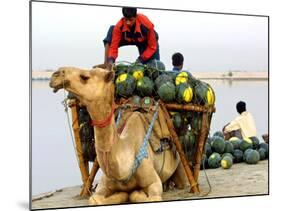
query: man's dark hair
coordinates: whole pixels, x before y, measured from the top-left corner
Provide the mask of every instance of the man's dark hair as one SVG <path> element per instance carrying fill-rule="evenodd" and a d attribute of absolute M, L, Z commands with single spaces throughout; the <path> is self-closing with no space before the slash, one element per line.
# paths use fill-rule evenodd
<path fill-rule="evenodd" d="M 125 18 L 129 18 L 136 17 L 137 13 L 137 8 L 131 7 L 123 7 L 122 10 L 123 15 Z"/>
<path fill-rule="evenodd" d="M 242 101 L 239 101 L 236 105 L 237 112 L 240 114 L 245 111 L 246 111 L 246 103 Z"/>
<path fill-rule="evenodd" d="M 172 56 L 172 62 L 173 66 L 178 66 L 183 65 L 184 58 L 182 54 L 180 53 L 174 53 Z"/>

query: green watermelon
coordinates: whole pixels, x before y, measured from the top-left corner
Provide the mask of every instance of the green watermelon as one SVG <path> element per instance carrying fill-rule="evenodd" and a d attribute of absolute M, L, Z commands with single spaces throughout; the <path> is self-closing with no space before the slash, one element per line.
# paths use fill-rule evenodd
<path fill-rule="evenodd" d="M 156 78 L 155 83 L 155 85 L 156 89 L 160 89 L 158 88 L 163 84 L 167 82 L 169 82 L 173 84 L 173 80 L 171 76 L 167 74 L 164 74 L 164 73 L 160 75 Z"/>
<path fill-rule="evenodd" d="M 260 160 L 262 160 L 266 159 L 266 150 L 264 148 L 260 148 L 258 151 L 260 155 Z"/>
<path fill-rule="evenodd" d="M 134 95 L 132 98 L 132 102 L 135 106 L 140 107 L 141 107 L 141 100 L 142 98 L 137 95 Z"/>
<path fill-rule="evenodd" d="M 252 140 L 253 144 L 253 149 L 258 149 L 259 147 L 259 143 L 260 143 L 259 139 L 255 136 L 249 138 Z"/>
<path fill-rule="evenodd" d="M 116 73 L 118 73 L 118 75 L 124 73 L 126 73 L 128 69 L 129 66 L 123 63 L 119 63 L 121 64 L 117 64 L 116 67 Z"/>
<path fill-rule="evenodd" d="M 120 96 L 124 97 L 128 97 L 132 96 L 132 95 L 134 91 L 136 86 L 136 82 L 133 76 L 129 74 L 125 73 L 123 73 L 118 76 L 115 82 L 116 86 L 116 93 Z"/>
<path fill-rule="evenodd" d="M 193 132 L 191 131 L 193 130 L 188 130 L 179 137 L 181 143 L 184 151 L 186 155 L 190 152 L 193 152 L 191 151 L 196 148 L 195 147 L 196 138 Z"/>
<path fill-rule="evenodd" d="M 213 152 L 215 153 L 212 153 L 208 159 L 208 166 L 211 168 L 218 168 L 220 165 L 221 157 L 219 153 Z"/>
<path fill-rule="evenodd" d="M 232 164 L 233 166 L 233 161 L 231 157 L 229 156 L 224 156 L 221 160 L 221 166 L 223 169 L 227 169 L 231 168 Z"/>
<path fill-rule="evenodd" d="M 259 148 L 261 148 L 265 149 L 265 155 L 267 159 L 269 156 L 269 145 L 266 143 L 263 142 L 259 144 Z"/>
<path fill-rule="evenodd" d="M 193 85 L 194 92 L 194 96 L 193 100 L 195 104 L 206 105 L 214 105 L 215 101 L 215 95 L 214 91 L 209 84 L 206 83 L 202 81 L 198 80 L 195 83 L 194 87 Z"/>
<path fill-rule="evenodd" d="M 156 59 L 149 61 L 146 65 L 146 75 L 153 80 L 154 80 L 160 75 L 161 75 L 162 71 L 163 73 L 165 69 L 165 67 L 164 63 L 158 60 L 154 60 Z"/>
<path fill-rule="evenodd" d="M 254 150 L 252 149 L 248 148 L 250 149 L 245 150 L 243 156 L 243 161 L 246 161 L 246 157 L 248 154 L 249 153 Z"/>
<path fill-rule="evenodd" d="M 175 98 L 175 85 L 170 82 L 165 82 L 167 83 L 162 84 L 157 91 L 158 94 L 161 100 L 163 100 L 165 102 L 173 102 Z"/>
<path fill-rule="evenodd" d="M 191 102 L 191 101 L 193 97 L 193 92 L 192 87 L 188 84 L 183 83 L 181 84 L 176 87 L 176 91 L 177 101 L 180 103 L 187 103 Z"/>
<path fill-rule="evenodd" d="M 201 113 L 197 113 L 197 112 L 193 114 L 191 121 L 191 128 L 196 131 L 199 132 L 201 130 L 202 124 L 202 115 Z"/>
<path fill-rule="evenodd" d="M 159 70 L 164 70 L 166 69 L 164 64 L 163 62 L 159 60 L 153 59 L 154 60 L 150 60 L 147 64 L 146 63 L 147 67 Z"/>
<path fill-rule="evenodd" d="M 209 143 L 211 147 L 212 139 L 211 137 L 207 137 L 206 143 Z"/>
<path fill-rule="evenodd" d="M 145 96 L 151 96 L 153 92 L 153 87 L 154 85 L 151 79 L 145 76 L 146 77 L 143 77 L 137 81 L 137 92 L 138 92 L 140 96 L 144 97 Z"/>
<path fill-rule="evenodd" d="M 235 162 L 233 163 L 239 163 L 243 161 L 243 151 L 239 149 L 235 149 L 233 153 L 234 157 L 233 161 Z"/>
<path fill-rule="evenodd" d="M 177 75 L 175 79 L 175 83 L 177 86 L 181 84 L 187 84 L 189 82 L 190 74 L 188 72 L 184 71 L 180 71 Z"/>
<path fill-rule="evenodd" d="M 212 145 L 211 146 L 213 151 L 217 152 L 218 153 L 223 153 L 224 151 L 225 146 L 225 142 L 224 139 L 218 136 L 214 136 L 213 139 Z"/>
<path fill-rule="evenodd" d="M 260 155 L 258 151 L 256 150 L 252 150 L 248 152 L 246 156 L 246 163 L 251 164 L 257 164 L 260 159 Z"/>
<path fill-rule="evenodd" d="M 224 152 L 227 153 L 233 153 L 234 149 L 234 148 L 231 142 L 229 141 L 225 141 L 225 145 Z"/>
<path fill-rule="evenodd" d="M 208 158 L 212 153 L 211 145 L 207 142 L 205 144 L 204 150 L 207 157 Z"/>
<path fill-rule="evenodd" d="M 244 151 L 248 149 L 252 149 L 253 148 L 253 144 L 251 139 L 249 138 L 244 138 L 241 142 L 239 147 L 240 147 L 241 150 Z"/>
<path fill-rule="evenodd" d="M 145 66 L 141 64 L 135 64 L 131 66 L 130 65 L 129 70 L 130 74 L 136 79 L 134 80 L 138 80 L 137 81 L 143 78 L 144 76 L 145 70 Z"/>
<path fill-rule="evenodd" d="M 243 141 L 236 137 L 232 137 L 228 140 L 232 143 L 234 149 L 240 149 L 240 148 L 239 145 L 240 147 L 240 142 Z"/>
<path fill-rule="evenodd" d="M 182 126 L 182 121 L 183 123 L 182 119 L 181 114 L 177 112 L 173 115 L 173 124 L 176 129 L 180 129 Z"/>
<path fill-rule="evenodd" d="M 223 132 L 219 131 L 217 131 L 212 135 L 214 136 L 218 136 L 222 138 L 224 138 L 224 136 Z"/>
<path fill-rule="evenodd" d="M 221 157 L 224 158 L 225 156 L 232 157 L 230 158 L 234 159 L 234 156 L 230 153 L 227 152 L 227 153 L 222 154 Z"/>
<path fill-rule="evenodd" d="M 165 71 L 165 73 L 171 77 L 173 81 L 174 82 L 177 75 L 177 72 L 175 71 Z"/>

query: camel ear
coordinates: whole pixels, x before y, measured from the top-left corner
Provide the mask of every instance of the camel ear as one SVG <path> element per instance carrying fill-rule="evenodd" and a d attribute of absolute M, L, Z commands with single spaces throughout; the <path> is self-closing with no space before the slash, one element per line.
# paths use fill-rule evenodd
<path fill-rule="evenodd" d="M 113 71 L 108 71 L 108 73 L 106 73 L 104 80 L 106 83 L 111 82 L 109 81 L 113 81 L 115 75 Z"/>

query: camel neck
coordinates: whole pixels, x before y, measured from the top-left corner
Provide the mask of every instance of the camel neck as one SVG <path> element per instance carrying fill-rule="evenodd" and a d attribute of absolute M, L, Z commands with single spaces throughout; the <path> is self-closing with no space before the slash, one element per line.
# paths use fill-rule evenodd
<path fill-rule="evenodd" d="M 103 172 L 107 174 L 109 176 L 110 172 L 109 168 L 110 168 L 109 164 L 110 164 L 110 154 L 113 147 L 116 143 L 118 139 L 117 131 L 114 119 L 114 115 L 112 115 L 110 120 L 106 126 L 102 127 L 100 127 L 94 126 L 95 136 L 95 145 L 98 161 Z M 90 114 L 91 118 L 100 121 L 107 118 L 110 114 L 112 110 L 112 105 L 108 104 L 95 103 L 92 105 L 87 107 L 88 111 Z"/>

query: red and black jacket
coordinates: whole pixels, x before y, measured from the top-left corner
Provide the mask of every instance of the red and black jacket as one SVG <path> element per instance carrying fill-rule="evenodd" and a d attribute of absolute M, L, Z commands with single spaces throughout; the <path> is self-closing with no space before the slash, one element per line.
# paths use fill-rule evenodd
<path fill-rule="evenodd" d="M 123 17 L 115 26 L 112 33 L 112 40 L 109 49 L 108 55 L 108 59 L 113 59 L 115 62 L 115 60 L 118 56 L 118 49 L 121 41 L 124 41 L 128 43 L 133 45 L 137 45 L 142 43 L 146 43 L 146 48 L 144 52 L 140 55 L 140 58 L 144 61 L 145 61 L 149 60 L 156 51 L 158 46 L 157 41 L 156 34 L 154 30 L 154 26 L 151 22 L 146 16 L 141 14 L 137 14 L 136 19 L 135 30 L 131 32 L 130 28 L 126 25 L 125 20 Z"/>

